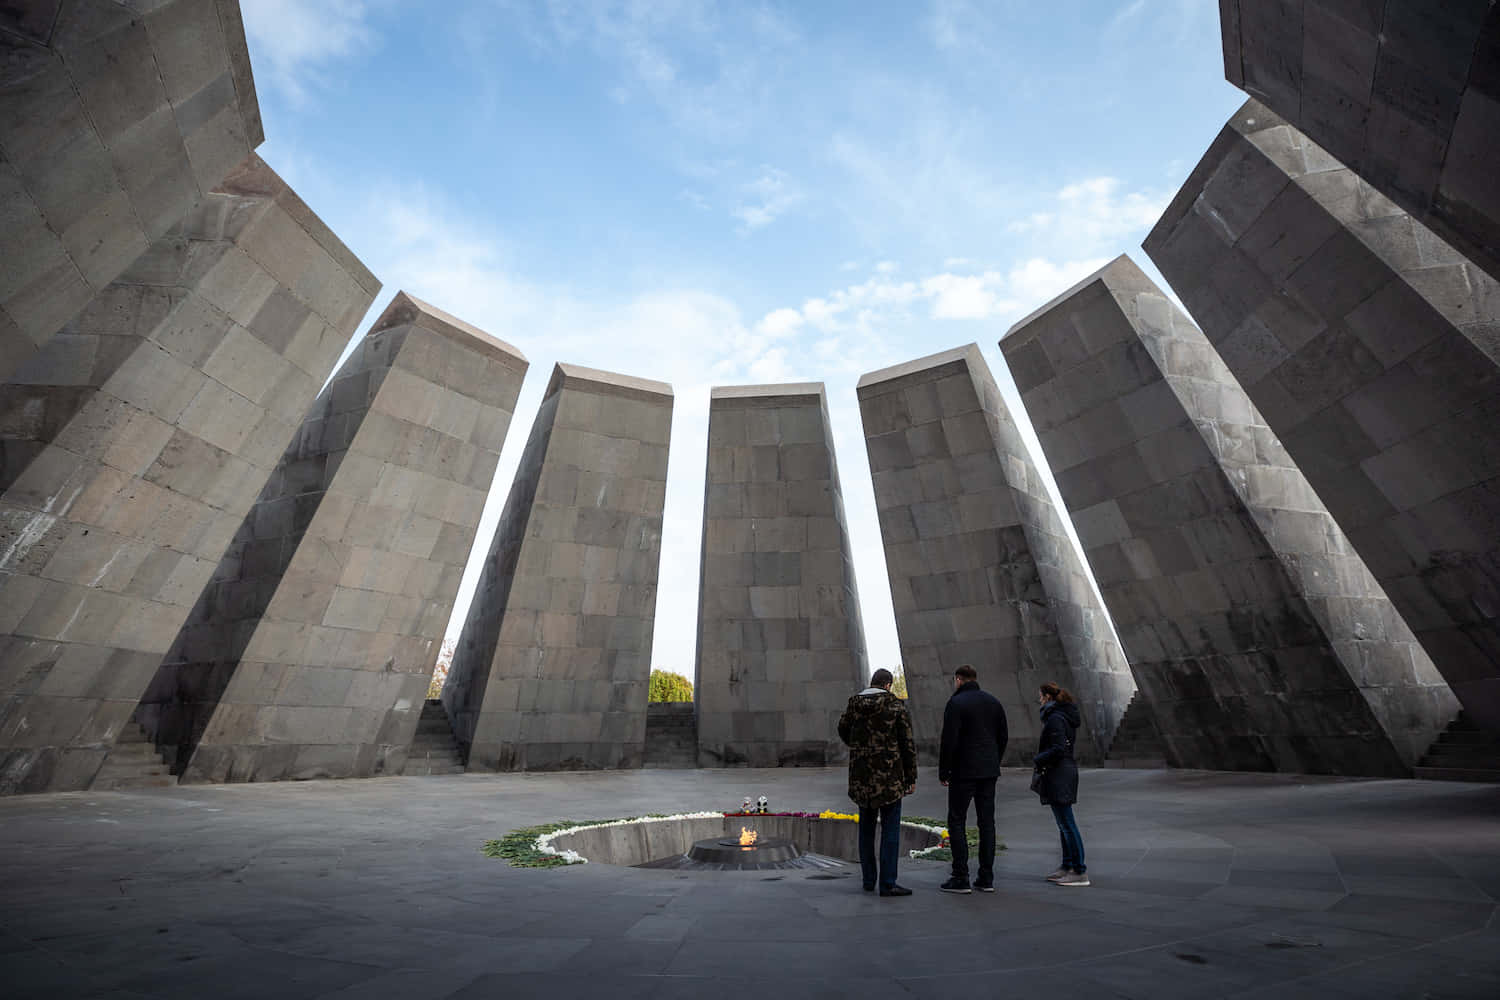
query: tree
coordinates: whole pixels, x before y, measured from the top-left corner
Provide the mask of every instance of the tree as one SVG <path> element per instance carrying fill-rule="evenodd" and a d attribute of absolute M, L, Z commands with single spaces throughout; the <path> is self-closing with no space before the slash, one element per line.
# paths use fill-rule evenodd
<path fill-rule="evenodd" d="M 907 684 L 902 665 L 898 665 L 891 670 L 894 676 L 894 680 L 890 691 L 899 698 L 904 700 L 908 698 Z"/>
<path fill-rule="evenodd" d="M 653 669 L 649 676 L 649 701 L 654 703 L 661 702 L 691 702 L 693 698 L 693 684 L 683 675 L 672 672 Z"/>
<path fill-rule="evenodd" d="M 440 697 L 456 651 L 456 637 L 445 637 L 440 647 L 440 651 L 437 658 L 434 671 L 430 679 L 426 695 L 426 699 L 435 699 Z"/>

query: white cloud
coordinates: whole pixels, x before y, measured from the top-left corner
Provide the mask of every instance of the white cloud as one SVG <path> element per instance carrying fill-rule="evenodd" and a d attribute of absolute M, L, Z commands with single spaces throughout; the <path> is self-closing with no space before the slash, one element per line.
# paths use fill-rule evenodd
<path fill-rule="evenodd" d="M 330 65 L 375 46 L 375 34 L 368 23 L 369 5 L 363 0 L 250 0 L 240 5 L 258 86 L 270 85 L 295 105 L 307 101 L 310 91 L 324 85 Z"/>
<path fill-rule="evenodd" d="M 1066 185 L 1055 193 L 1052 205 L 1011 223 L 1008 228 L 1014 233 L 1035 234 L 1050 243 L 1090 251 L 1117 248 L 1127 238 L 1155 224 L 1172 196 L 1166 191 L 1122 191 L 1122 181 L 1112 176 L 1096 176 Z"/>
<path fill-rule="evenodd" d="M 758 229 L 770 224 L 801 201 L 802 196 L 792 183 L 785 171 L 765 166 L 756 178 L 744 186 L 743 192 L 745 199 L 730 213 L 742 223 L 743 229 L 747 231 Z"/>
<path fill-rule="evenodd" d="M 882 260 L 875 265 L 875 270 L 882 274 L 888 274 L 893 273 L 899 269 L 899 263 L 889 260 Z"/>
<path fill-rule="evenodd" d="M 779 308 L 766 315 L 756 327 L 768 337 L 778 338 L 792 334 L 802 326 L 804 322 L 802 315 L 796 309 Z"/>
<path fill-rule="evenodd" d="M 1145 8 L 1146 0 L 1133 0 L 1118 11 L 1111 19 L 1110 27 L 1117 27 L 1137 17 Z"/>

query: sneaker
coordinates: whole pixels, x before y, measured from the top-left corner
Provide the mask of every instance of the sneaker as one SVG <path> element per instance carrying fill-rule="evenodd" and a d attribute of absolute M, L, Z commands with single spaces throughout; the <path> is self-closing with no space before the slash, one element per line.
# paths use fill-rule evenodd
<path fill-rule="evenodd" d="M 995 887 L 992 879 L 987 879 L 980 877 L 974 882 L 973 886 L 974 890 L 981 892 L 991 893 L 995 892 Z"/>
<path fill-rule="evenodd" d="M 1055 884 L 1062 886 L 1073 887 L 1083 887 L 1090 886 L 1091 883 L 1087 875 L 1083 873 L 1071 872 L 1066 876 L 1057 880 Z"/>
<path fill-rule="evenodd" d="M 912 895 L 912 890 L 898 884 L 894 884 L 888 887 L 881 887 L 878 894 L 882 897 L 900 897 Z"/>
<path fill-rule="evenodd" d="M 862 884 L 863 891 L 868 892 L 873 892 L 877 889 L 875 884 Z"/>
<path fill-rule="evenodd" d="M 1065 867 L 1062 867 L 1045 876 L 1045 880 L 1051 882 L 1057 882 L 1071 874 L 1071 870 Z"/>
<path fill-rule="evenodd" d="M 967 879 L 956 876 L 954 876 L 940 886 L 940 890 L 946 892 L 960 894 L 969 894 L 973 891 Z"/>

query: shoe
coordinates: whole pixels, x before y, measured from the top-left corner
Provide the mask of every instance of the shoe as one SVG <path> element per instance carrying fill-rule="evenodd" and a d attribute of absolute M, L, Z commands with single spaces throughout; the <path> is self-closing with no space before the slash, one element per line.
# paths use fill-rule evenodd
<path fill-rule="evenodd" d="M 969 894 L 973 891 L 967 879 L 956 876 L 953 876 L 939 887 L 941 891 L 958 894 Z"/>
<path fill-rule="evenodd" d="M 879 891 L 879 896 L 884 897 L 895 897 L 908 896 L 912 895 L 912 890 L 897 884 L 894 884 L 888 887 L 881 887 Z"/>
<path fill-rule="evenodd" d="M 1074 872 L 1070 872 L 1067 876 L 1056 881 L 1057 885 L 1069 887 L 1083 887 L 1090 886 L 1091 882 L 1086 874 Z"/>
<path fill-rule="evenodd" d="M 1064 867 L 1060 867 L 1059 869 L 1045 876 L 1045 880 L 1051 882 L 1057 882 L 1071 874 L 1071 869 Z"/>
<path fill-rule="evenodd" d="M 876 889 L 876 885 L 872 884 L 864 884 L 862 887 L 864 892 L 874 892 Z"/>
<path fill-rule="evenodd" d="M 980 892 L 992 893 L 995 892 L 995 887 L 992 879 L 978 878 L 973 885 L 973 889 Z"/>

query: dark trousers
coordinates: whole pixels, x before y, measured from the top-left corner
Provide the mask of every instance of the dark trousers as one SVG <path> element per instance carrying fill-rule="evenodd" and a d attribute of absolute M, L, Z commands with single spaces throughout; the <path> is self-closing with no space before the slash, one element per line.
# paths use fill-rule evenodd
<path fill-rule="evenodd" d="M 859 850 L 864 885 L 888 888 L 896 884 L 900 843 L 900 822 L 902 801 L 898 799 L 891 803 L 876 807 L 859 806 L 858 832 Z M 876 837 L 877 820 L 880 828 L 880 840 L 877 866 Z"/>
<path fill-rule="evenodd" d="M 952 779 L 948 788 L 948 815 L 947 820 L 953 863 L 952 872 L 954 876 L 967 879 L 968 875 L 967 817 L 970 801 L 974 804 L 979 837 L 978 878 L 992 881 L 996 839 L 994 820 L 996 777 L 977 779 Z"/>
<path fill-rule="evenodd" d="M 1054 804 L 1050 806 L 1059 830 L 1062 849 L 1062 868 L 1070 869 L 1080 874 L 1086 871 L 1083 841 L 1074 817 L 1071 804 Z"/>

